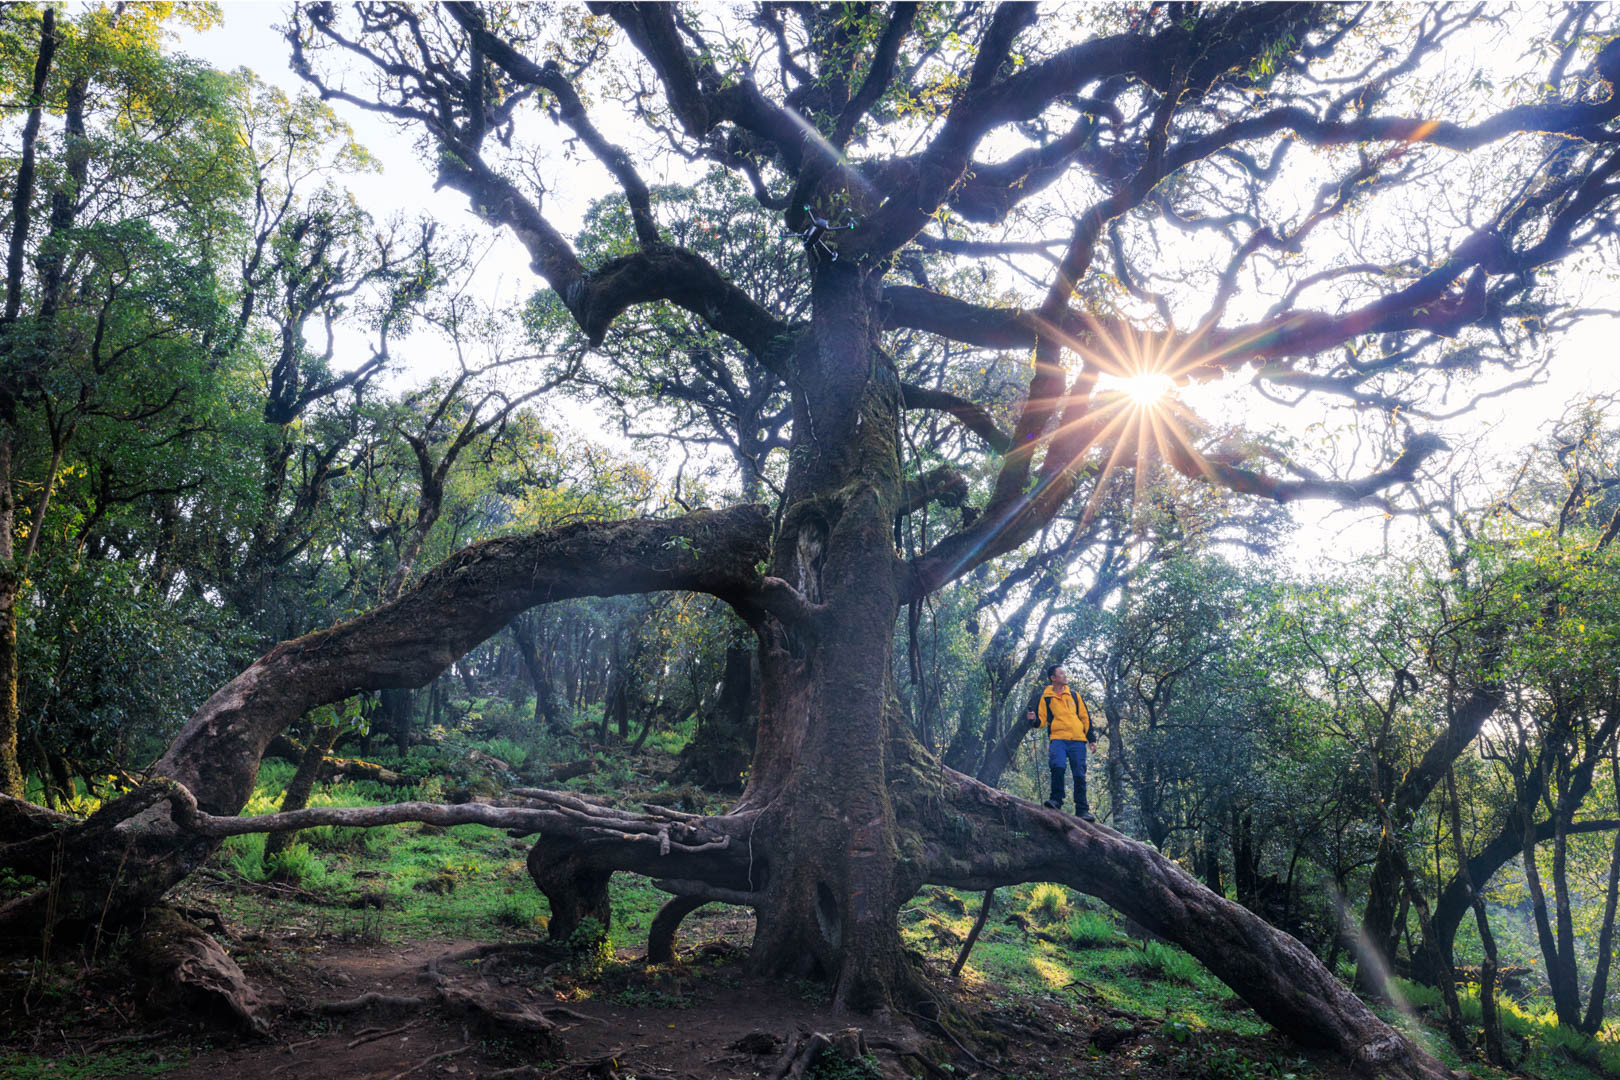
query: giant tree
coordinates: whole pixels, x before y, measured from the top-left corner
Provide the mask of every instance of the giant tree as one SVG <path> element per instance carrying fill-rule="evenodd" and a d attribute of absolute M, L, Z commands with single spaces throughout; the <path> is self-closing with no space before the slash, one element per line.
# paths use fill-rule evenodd
<path fill-rule="evenodd" d="M 1592 8 L 1537 13 L 1547 24 L 1512 28 L 1551 39 L 1497 86 L 1449 76 L 1447 46 L 1493 29 L 1460 10 L 1297 5 L 1100 7 L 1038 17 L 1033 4 L 974 8 L 766 5 L 749 14 L 654 5 L 604 5 L 592 20 L 535 7 L 316 3 L 294 14 L 288 34 L 295 68 L 332 100 L 384 113 L 422 133 L 440 180 L 525 245 L 534 267 L 593 344 L 632 306 L 664 302 L 691 313 L 790 388 L 789 456 L 776 521 L 754 506 L 500 538 L 460 552 L 387 607 L 276 648 L 203 704 L 156 768 L 183 787 L 156 786 L 122 808 L 137 825 L 84 825 L 86 849 L 136 843 L 115 907 L 148 903 L 204 856 L 247 797 L 258 754 L 279 728 L 311 707 L 368 688 L 422 684 L 527 606 L 573 595 L 691 588 L 727 599 L 757 634 L 762 678 L 758 737 L 747 790 L 729 814 L 708 818 L 599 809 L 556 797 L 525 808 L 452 808 L 437 820 L 501 820 L 542 834 L 529 863 L 563 935 L 586 915 L 607 919 L 607 881 L 616 870 L 649 873 L 676 896 L 659 932 L 706 899 L 750 904 L 759 918 L 750 962 L 764 972 L 824 975 L 850 1010 L 908 1007 L 929 992 L 900 950 L 897 908 L 925 882 L 979 889 L 1026 880 L 1057 880 L 1097 895 L 1189 949 L 1281 1029 L 1387 1076 L 1443 1075 L 1442 1069 L 1377 1019 L 1292 939 L 1208 890 L 1145 846 L 1010 797 L 933 762 L 898 719 L 888 643 L 901 608 L 1026 541 L 1114 467 L 1169 467 L 1256 498 L 1361 500 L 1410 478 L 1439 443 L 1420 408 L 1438 385 L 1535 361 L 1535 338 L 1561 320 L 1555 264 L 1611 242 L 1620 46 L 1593 37 Z M 677 154 L 711 160 L 744 175 L 761 206 L 783 213 L 811 281 L 808 318 L 787 319 L 665 231 L 639 164 L 597 125 L 604 96 L 628 104 L 634 122 Z M 1287 457 L 1265 471 L 1108 385 L 1102 376 L 1157 369 L 1182 382 L 1252 369 L 1257 396 L 1329 395 L 1378 414 L 1385 456 L 1345 478 Z M 910 464 L 900 434 L 903 409 L 950 414 L 982 440 L 994 475 L 981 505 L 915 558 L 899 559 L 892 538 Z M 624 190 L 635 246 L 588 266 L 541 203 L 548 162 L 525 137 L 548 116 Z M 1023 401 L 1002 421 L 971 399 L 900 380 L 887 341 L 902 329 L 1030 356 Z M 1042 283 L 1026 300 L 979 305 L 898 276 L 914 249 L 945 250 L 963 261 L 1005 255 Z M 62 883 L 59 910 L 106 901 L 87 880 Z M 1387 211 L 1385 226 L 1334 233 L 1349 213 Z M 33 896 L 0 915 L 15 925 L 44 910 Z M 1398 208 L 1423 205 L 1432 221 L 1401 221 Z"/>

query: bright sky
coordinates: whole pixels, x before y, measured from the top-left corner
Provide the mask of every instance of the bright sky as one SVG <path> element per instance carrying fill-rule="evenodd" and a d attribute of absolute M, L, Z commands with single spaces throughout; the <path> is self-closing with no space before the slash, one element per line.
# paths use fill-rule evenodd
<path fill-rule="evenodd" d="M 449 190 L 436 191 L 412 144 L 417 133 L 392 127 L 384 118 L 338 104 L 338 111 L 382 165 L 381 173 L 350 178 L 348 184 L 374 216 L 430 214 L 453 227 L 481 229 L 492 245 L 479 270 L 478 287 L 484 298 L 517 306 L 541 284 L 521 246 L 505 232 L 494 233 L 472 216 L 464 196 Z M 1620 392 L 1620 372 L 1614 340 L 1620 329 L 1616 320 L 1595 317 L 1558 342 L 1549 376 L 1541 385 L 1484 402 L 1476 412 L 1441 429 L 1455 443 L 1478 441 L 1492 454 L 1508 458 L 1543 434 L 1575 396 Z M 248 67 L 266 81 L 296 95 L 305 86 L 287 67 L 287 47 L 274 26 L 285 19 L 285 6 L 278 3 L 226 2 L 224 26 L 204 33 L 182 32 L 179 49 L 223 69 Z M 1310 502 L 1292 508 L 1302 528 L 1290 554 L 1299 569 L 1379 550 L 1387 537 L 1382 513 Z M 1347 421 L 1343 414 L 1331 417 L 1314 405 L 1288 410 L 1259 400 L 1242 379 L 1188 390 L 1187 401 L 1209 421 L 1238 418 L 1251 427 L 1278 426 L 1305 440 L 1330 438 Z M 565 176 L 571 182 L 548 193 L 544 210 L 567 235 L 591 199 L 611 189 L 607 175 L 592 163 L 569 162 Z M 418 339 L 406 344 L 406 365 L 415 378 L 443 369 L 449 358 L 435 355 L 436 346 Z M 1620 285 L 1610 276 L 1593 284 L 1589 302 L 1620 310 Z M 586 423 L 577 408 L 556 405 L 568 426 L 591 432 L 591 438 L 614 437 L 597 422 Z M 610 137 L 635 145 L 634 135 L 620 134 L 599 118 Z M 1407 543 L 1411 534 L 1398 527 L 1388 534 L 1397 545 Z M 652 182 L 676 178 L 648 175 Z"/>

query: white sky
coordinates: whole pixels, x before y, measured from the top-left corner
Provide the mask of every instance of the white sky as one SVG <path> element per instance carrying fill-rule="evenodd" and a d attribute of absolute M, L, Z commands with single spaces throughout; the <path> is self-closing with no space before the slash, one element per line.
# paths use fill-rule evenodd
<path fill-rule="evenodd" d="M 529 268 L 527 253 L 508 232 L 488 230 L 470 211 L 465 197 L 448 189 L 436 191 L 413 146 L 415 131 L 398 129 L 377 115 L 336 103 L 338 114 L 354 127 L 356 137 L 381 163 L 381 173 L 349 177 L 346 183 L 375 218 L 426 212 L 452 227 L 477 229 L 490 237 L 491 249 L 479 269 L 478 289 L 491 303 L 519 305 L 543 283 Z M 1620 391 L 1620 351 L 1614 347 L 1620 321 L 1600 318 L 1587 321 L 1557 342 L 1549 376 L 1543 384 L 1483 403 L 1475 413 L 1442 429 L 1460 440 L 1481 439 L 1493 454 L 1507 458 L 1546 433 L 1546 428 L 1576 396 Z M 285 20 L 284 4 L 227 1 L 223 26 L 203 33 L 181 30 L 178 49 L 222 69 L 250 68 L 263 80 L 296 95 L 307 87 L 287 67 L 287 46 L 273 26 Z M 1291 507 L 1301 529 L 1290 551 L 1291 561 L 1302 570 L 1380 550 L 1387 540 L 1382 513 L 1315 502 Z M 1250 428 L 1276 425 L 1310 439 L 1309 425 L 1324 420 L 1325 413 L 1315 405 L 1287 410 L 1260 400 L 1241 380 L 1227 380 L 1224 385 L 1193 389 L 1188 399 L 1206 419 L 1241 418 Z M 567 235 L 573 231 L 590 200 L 611 189 L 607 176 L 594 163 L 569 162 L 567 181 L 546 195 L 546 215 Z M 448 358 L 434 355 L 435 345 L 417 338 L 400 349 L 411 377 L 423 377 L 448 365 Z M 623 440 L 575 407 L 552 403 L 553 420 L 624 448 Z M 1620 287 L 1611 273 L 1588 300 L 1603 306 L 1620 309 Z M 1397 526 L 1389 535 L 1396 544 L 1409 543 L 1413 532 Z M 610 137 L 635 146 L 634 136 L 620 133 L 598 118 Z M 1343 424 L 1343 413 L 1329 424 Z M 667 178 L 649 174 L 649 182 Z"/>

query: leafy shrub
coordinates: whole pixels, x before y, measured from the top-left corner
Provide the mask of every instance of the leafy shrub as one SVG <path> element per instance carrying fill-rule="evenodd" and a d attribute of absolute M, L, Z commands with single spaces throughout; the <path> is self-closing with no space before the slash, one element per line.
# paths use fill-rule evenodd
<path fill-rule="evenodd" d="M 528 749 L 511 738 L 500 737 L 491 739 L 482 744 L 481 750 L 491 756 L 504 761 L 515 769 L 523 765 L 528 755 Z"/>
<path fill-rule="evenodd" d="M 1070 918 L 1067 926 L 1068 938 L 1075 948 L 1100 948 L 1115 944 L 1119 941 L 1113 919 L 1104 913 L 1087 910 L 1076 911 Z"/>
<path fill-rule="evenodd" d="M 232 873 L 249 881 L 260 882 L 265 879 L 265 868 L 263 862 L 266 833 L 233 835 L 223 841 L 222 850 L 227 869 Z"/>
<path fill-rule="evenodd" d="M 1264 1061 L 1252 1060 L 1237 1048 L 1223 1047 L 1213 1051 L 1204 1062 L 1204 1075 L 1207 1080 L 1298 1080 L 1315 1074 L 1304 1061 L 1290 1061 L 1274 1058 Z"/>
<path fill-rule="evenodd" d="M 269 880 L 295 885 L 313 886 L 321 884 L 326 879 L 326 866 L 305 843 L 296 843 L 264 861 L 265 874 Z"/>
<path fill-rule="evenodd" d="M 1167 980 L 1195 986 L 1202 967 L 1193 957 L 1181 950 L 1157 941 L 1148 940 L 1144 943 L 1142 961 L 1143 968 Z"/>
<path fill-rule="evenodd" d="M 1056 922 L 1068 916 L 1070 907 L 1067 891 L 1061 886 L 1050 883 L 1043 883 L 1036 886 L 1031 895 L 1028 909 L 1029 913 L 1044 922 Z"/>
<path fill-rule="evenodd" d="M 572 964 L 575 975 L 582 979 L 593 979 L 599 976 L 614 956 L 611 938 L 607 928 L 598 920 L 586 916 L 568 937 L 568 946 L 574 956 Z"/>

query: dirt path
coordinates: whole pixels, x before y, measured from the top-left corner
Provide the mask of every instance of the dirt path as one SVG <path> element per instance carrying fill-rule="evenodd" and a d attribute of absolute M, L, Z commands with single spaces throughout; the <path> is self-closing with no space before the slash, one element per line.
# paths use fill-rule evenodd
<path fill-rule="evenodd" d="M 599 984 L 558 992 L 533 986 L 534 971 L 500 958 L 444 965 L 444 974 L 456 985 L 472 985 L 550 1012 L 561 1028 L 562 1056 L 539 1049 L 525 1038 L 471 1029 L 436 1005 L 411 1009 L 379 1007 L 333 1018 L 310 1017 L 311 1005 L 367 994 L 432 997 L 432 984 L 423 978 L 429 960 L 479 943 L 445 940 L 397 946 L 334 946 L 254 973 L 279 1017 L 268 1041 L 201 1050 L 187 1064 L 165 1076 L 178 1080 L 391 1080 L 402 1078 L 516 1076 L 761 1077 L 769 1074 L 788 1041 L 801 1032 L 838 1031 L 851 1023 L 827 1009 L 814 986 L 780 986 L 743 973 L 734 949 L 718 946 L 696 954 L 678 969 L 644 969 L 635 960 L 613 966 Z M 869 1038 L 916 1042 L 915 1035 L 903 1025 L 867 1023 L 862 1026 Z"/>

